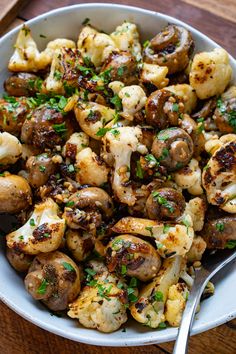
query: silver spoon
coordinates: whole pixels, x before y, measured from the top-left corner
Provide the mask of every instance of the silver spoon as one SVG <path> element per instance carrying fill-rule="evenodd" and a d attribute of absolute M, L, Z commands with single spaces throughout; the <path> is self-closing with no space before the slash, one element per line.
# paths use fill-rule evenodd
<path fill-rule="evenodd" d="M 194 316 L 202 294 L 206 285 L 211 278 L 220 270 L 236 258 L 236 250 L 219 250 L 204 255 L 201 268 L 197 268 L 195 271 L 195 278 L 182 318 L 177 337 L 173 351 L 173 354 L 187 354 L 188 348 L 188 341 L 190 333 L 193 323 Z"/>

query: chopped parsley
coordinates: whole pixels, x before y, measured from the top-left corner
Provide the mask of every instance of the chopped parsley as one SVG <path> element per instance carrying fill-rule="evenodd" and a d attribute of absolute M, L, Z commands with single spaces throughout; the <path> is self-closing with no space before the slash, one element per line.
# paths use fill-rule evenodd
<path fill-rule="evenodd" d="M 144 177 L 143 171 L 141 165 L 140 161 L 137 161 L 136 164 L 136 176 L 141 179 L 145 178 Z"/>
<path fill-rule="evenodd" d="M 47 38 L 45 35 L 41 34 L 38 36 L 42 38 Z"/>
<path fill-rule="evenodd" d="M 220 222 L 219 222 L 217 223 L 216 224 L 216 230 L 220 232 L 224 231 L 224 223 Z"/>
<path fill-rule="evenodd" d="M 40 285 L 37 290 L 37 293 L 43 295 L 46 293 L 47 286 L 49 285 L 48 281 L 45 279 L 43 279 Z"/>
<path fill-rule="evenodd" d="M 32 217 L 30 220 L 30 226 L 35 226 L 35 221 Z"/>
<path fill-rule="evenodd" d="M 163 233 L 167 233 L 169 230 L 171 226 L 167 224 L 166 223 L 163 227 Z"/>
<path fill-rule="evenodd" d="M 204 129 L 204 118 L 200 118 L 198 119 L 197 120 L 198 124 L 199 123 L 197 128 L 197 132 L 198 134 L 202 133 L 202 132 Z"/>
<path fill-rule="evenodd" d="M 69 173 L 71 173 L 75 172 L 75 168 L 73 164 L 71 164 L 67 166 L 67 169 Z"/>
<path fill-rule="evenodd" d="M 163 293 L 161 291 L 157 291 L 153 294 L 155 295 L 153 296 L 155 301 L 162 302 L 164 301 L 163 297 Z"/>
<path fill-rule="evenodd" d="M 152 164 L 157 165 L 159 164 L 159 161 L 151 154 L 149 154 L 145 156 L 145 160 L 150 163 L 154 163 Z"/>
<path fill-rule="evenodd" d="M 58 81 L 61 80 L 62 76 L 63 76 L 59 71 L 55 71 L 53 75 L 54 79 Z"/>
<path fill-rule="evenodd" d="M 23 241 L 24 240 L 24 236 L 22 235 L 21 235 L 17 238 L 19 238 L 19 240 Z"/>
<path fill-rule="evenodd" d="M 71 207 L 75 205 L 75 202 L 73 201 L 68 201 L 65 206 L 67 207 Z"/>
<path fill-rule="evenodd" d="M 174 112 L 178 112 L 179 111 L 179 107 L 178 103 L 173 103 L 172 107 L 172 111 Z"/>
<path fill-rule="evenodd" d="M 115 108 L 117 111 L 121 111 L 122 109 L 122 103 L 120 98 L 116 93 L 113 98 L 110 99 L 110 101 L 113 105 L 114 103 Z"/>
<path fill-rule="evenodd" d="M 169 150 L 167 148 L 163 148 L 162 153 L 162 154 L 159 159 L 160 161 L 166 158 L 169 154 Z"/>
<path fill-rule="evenodd" d="M 119 77 L 122 77 L 124 73 L 125 69 L 127 69 L 127 67 L 126 66 L 122 66 L 118 68 L 117 73 Z"/>
<path fill-rule="evenodd" d="M 138 286 L 138 282 L 137 278 L 133 277 L 132 277 L 129 284 L 129 287 L 133 287 L 133 288 Z"/>
<path fill-rule="evenodd" d="M 101 128 L 97 131 L 96 135 L 99 137 L 103 137 L 109 130 L 110 132 L 110 128 Z"/>
<path fill-rule="evenodd" d="M 159 329 L 165 329 L 167 326 L 165 322 L 160 322 L 158 326 Z"/>
<path fill-rule="evenodd" d="M 65 269 L 72 272 L 75 272 L 75 268 L 69 263 L 67 262 L 63 262 L 62 264 Z"/>
<path fill-rule="evenodd" d="M 153 227 L 152 226 L 148 226 L 144 228 L 148 231 L 149 231 L 151 236 L 153 236 Z"/>
<path fill-rule="evenodd" d="M 174 207 L 169 203 L 165 197 L 161 196 L 159 192 L 155 191 L 153 192 L 152 193 L 153 198 L 158 204 L 162 205 L 169 210 L 170 213 L 173 213 L 174 211 Z"/>
<path fill-rule="evenodd" d="M 147 39 L 143 44 L 143 48 L 146 48 L 150 43 L 149 39 L 148 41 Z"/>
<path fill-rule="evenodd" d="M 121 266 L 121 274 L 124 275 L 127 273 L 127 266 L 123 264 Z"/>
<path fill-rule="evenodd" d="M 43 173 L 45 172 L 46 168 L 45 166 L 41 165 L 39 165 L 39 171 Z"/>
<path fill-rule="evenodd" d="M 231 240 L 227 241 L 227 242 L 225 246 L 225 248 L 232 249 L 236 247 L 236 240 Z"/>
<path fill-rule="evenodd" d="M 63 123 L 59 124 L 53 124 L 52 126 L 55 132 L 60 135 L 64 135 L 67 131 L 67 129 L 64 121 Z"/>
<path fill-rule="evenodd" d="M 120 134 L 120 131 L 117 129 L 114 128 L 109 131 L 116 137 Z"/>

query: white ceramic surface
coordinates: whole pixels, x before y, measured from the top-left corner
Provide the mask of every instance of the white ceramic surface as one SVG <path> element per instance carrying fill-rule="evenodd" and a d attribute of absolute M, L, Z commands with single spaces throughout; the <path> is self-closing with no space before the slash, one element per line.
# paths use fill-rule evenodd
<path fill-rule="evenodd" d="M 130 320 L 126 325 L 126 332 L 119 331 L 109 334 L 105 334 L 79 326 L 77 321 L 67 318 L 59 318 L 51 315 L 39 302 L 35 302 L 25 290 L 22 280 L 9 265 L 4 255 L 4 249 L 3 242 L 0 242 L 0 299 L 21 316 L 42 328 L 59 335 L 80 342 L 105 346 L 127 346 L 144 345 L 169 341 L 176 337 L 177 329 L 171 328 L 164 330 L 153 330 Z M 162 14 L 133 7 L 108 4 L 84 4 L 58 9 L 42 15 L 27 22 L 41 50 L 49 40 L 60 37 L 76 38 L 80 30 L 82 21 L 89 17 L 93 25 L 108 32 L 112 31 L 116 26 L 126 20 L 136 23 L 141 31 L 142 40 L 150 38 L 158 32 L 166 23 L 174 23 L 183 25 L 191 31 L 195 40 L 196 51 L 213 49 L 217 44 L 193 28 L 173 18 Z M 236 305 L 235 301 L 236 285 L 236 263 L 221 272 L 215 279 L 216 292 L 214 296 L 204 301 L 194 323 L 192 334 L 203 332 L 236 317 Z M 13 46 L 20 26 L 3 36 L 0 42 L 0 82 L 2 87 L 3 80 L 9 75 L 6 68 L 9 59 L 13 51 Z M 231 56 L 231 64 L 236 75 L 236 62 Z M 40 37 L 40 33 L 48 37 L 45 39 Z M 0 92 L 4 90 L 0 87 Z"/>

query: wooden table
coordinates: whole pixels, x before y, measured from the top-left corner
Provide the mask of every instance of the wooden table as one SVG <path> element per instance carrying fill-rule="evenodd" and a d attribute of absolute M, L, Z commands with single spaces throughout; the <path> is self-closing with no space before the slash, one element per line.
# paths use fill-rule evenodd
<path fill-rule="evenodd" d="M 167 343 L 145 347 L 119 348 L 96 347 L 73 342 L 49 333 L 24 320 L 0 302 L 0 354 L 7 354 L 91 354 L 151 354 L 171 353 L 173 345 L 173 343 Z M 192 25 L 203 32 L 221 45 L 233 55 L 236 57 L 236 0 L 185 0 L 181 1 L 175 0 L 136 0 L 98 1 L 96 2 L 119 2 L 124 4 L 142 7 L 171 15 Z M 236 319 L 224 325 L 204 333 L 190 338 L 189 354 L 232 354 L 236 353 Z M 84 1 L 62 0 L 32 0 L 20 11 L 16 20 L 12 22 L 9 28 L 11 28 L 42 13 L 59 7 L 77 3 L 82 3 Z M 9 0 L 0 0 L 0 5 L 5 2 L 8 4 Z M 87 0 L 86 3 L 95 1 Z"/>

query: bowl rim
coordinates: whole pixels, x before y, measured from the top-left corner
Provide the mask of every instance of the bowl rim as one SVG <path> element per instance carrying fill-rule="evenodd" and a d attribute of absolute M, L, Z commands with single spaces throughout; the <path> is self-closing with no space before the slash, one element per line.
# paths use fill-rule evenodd
<path fill-rule="evenodd" d="M 158 334 L 151 337 L 145 338 L 137 336 L 136 338 L 125 338 L 122 335 L 118 342 L 114 342 L 113 337 L 107 336 L 105 343 L 103 336 L 93 337 L 91 342 L 91 337 L 79 334 L 79 326 L 78 329 L 78 335 L 72 333 L 66 332 L 55 325 L 49 324 L 37 318 L 35 318 L 28 312 L 16 304 L 11 300 L 6 298 L 1 291 L 1 286 L 0 288 L 0 300 L 20 316 L 37 326 L 52 333 L 54 333 L 62 337 L 79 342 L 92 345 L 117 347 L 126 346 L 136 346 L 157 344 L 174 340 L 176 338 L 178 329 L 176 328 L 172 328 L 172 333 L 167 333 L 160 338 L 158 338 Z M 60 13 L 66 12 L 71 10 L 84 8 L 88 9 L 96 7 L 102 8 L 121 9 L 132 11 L 132 10 L 138 13 L 155 16 L 171 23 L 179 24 L 183 26 L 202 39 L 203 39 L 213 46 L 217 47 L 221 47 L 219 44 L 201 32 L 190 25 L 176 18 L 157 11 L 149 10 L 134 6 L 126 5 L 115 3 L 94 3 L 75 4 L 54 9 L 39 15 L 19 25 L 0 38 L 0 45 L 9 39 L 13 35 L 17 34 L 23 24 L 31 25 L 45 19 Z M 230 311 L 218 318 L 208 324 L 203 324 L 197 327 L 193 325 L 191 335 L 195 335 L 216 327 L 226 322 L 236 318 L 236 307 L 235 310 Z M 236 66 L 236 61 L 229 52 L 230 61 Z"/>

